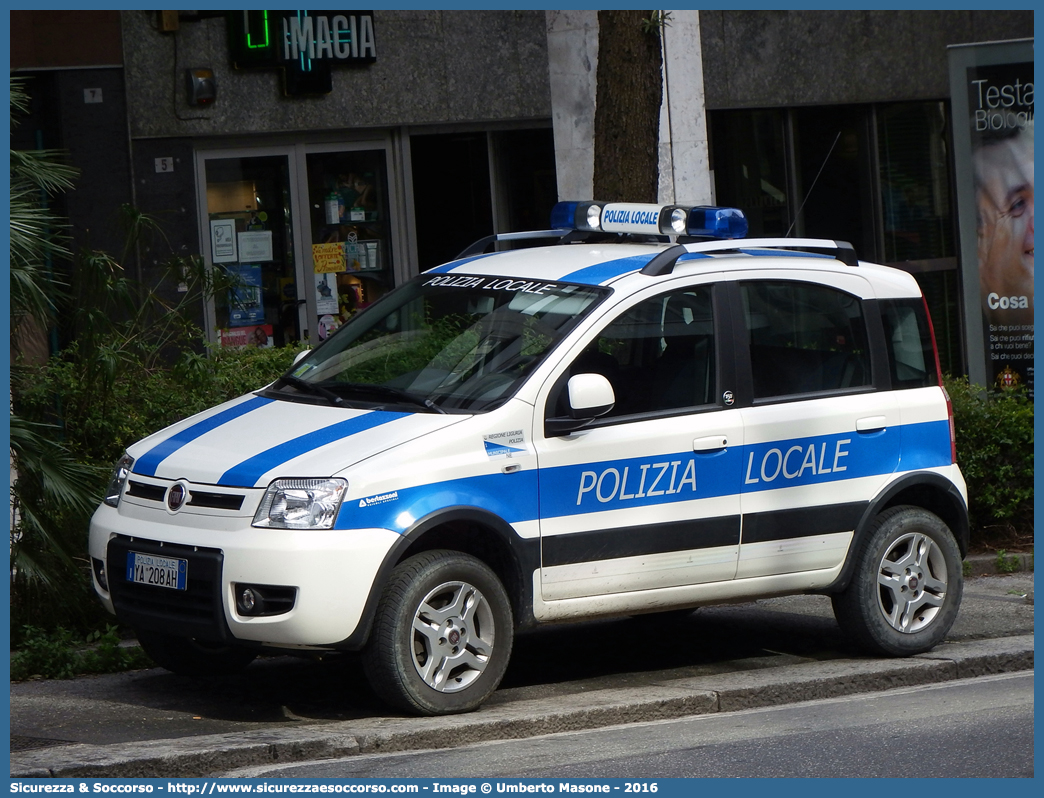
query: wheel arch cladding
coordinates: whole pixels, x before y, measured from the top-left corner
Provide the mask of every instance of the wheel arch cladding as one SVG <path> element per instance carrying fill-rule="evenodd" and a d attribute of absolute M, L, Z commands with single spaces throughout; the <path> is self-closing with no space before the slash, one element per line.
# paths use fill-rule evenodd
<path fill-rule="evenodd" d="M 524 628 L 534 625 L 530 580 L 526 577 L 539 567 L 539 539 L 522 539 L 511 525 L 496 515 L 480 508 L 462 506 L 440 509 L 418 520 L 405 534 L 409 545 L 398 554 L 397 563 L 420 552 L 435 549 L 447 549 L 469 554 L 485 563 L 500 579 L 512 605 L 516 626 Z"/>
<path fill-rule="evenodd" d="M 837 579 L 822 592 L 835 593 L 845 589 L 853 576 L 859 544 L 869 532 L 878 516 L 891 507 L 902 505 L 916 506 L 934 513 L 947 525 L 953 534 L 962 558 L 967 555 L 969 540 L 969 527 L 967 507 L 961 494 L 949 479 L 933 472 L 915 472 L 904 476 L 889 485 L 887 489 L 870 502 L 855 530 L 843 568 Z"/>

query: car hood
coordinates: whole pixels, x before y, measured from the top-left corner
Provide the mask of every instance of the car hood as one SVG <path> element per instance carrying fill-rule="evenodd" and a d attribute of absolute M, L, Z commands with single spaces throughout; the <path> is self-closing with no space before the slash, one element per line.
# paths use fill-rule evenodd
<path fill-rule="evenodd" d="M 251 394 L 218 406 L 180 422 L 133 445 L 128 451 L 134 459 L 133 474 L 232 487 L 265 487 L 276 477 L 329 477 L 361 461 L 413 439 L 458 423 L 470 416 L 349 409 L 278 400 Z"/>

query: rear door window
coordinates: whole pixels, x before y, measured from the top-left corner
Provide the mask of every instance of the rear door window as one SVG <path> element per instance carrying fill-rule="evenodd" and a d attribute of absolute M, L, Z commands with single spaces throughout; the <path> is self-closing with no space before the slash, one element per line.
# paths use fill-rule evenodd
<path fill-rule="evenodd" d="M 786 396 L 842 391 L 871 385 L 870 356 L 861 299 L 831 287 L 802 282 L 765 280 L 745 282 L 740 285 L 745 326 L 750 352 L 754 401 Z"/>

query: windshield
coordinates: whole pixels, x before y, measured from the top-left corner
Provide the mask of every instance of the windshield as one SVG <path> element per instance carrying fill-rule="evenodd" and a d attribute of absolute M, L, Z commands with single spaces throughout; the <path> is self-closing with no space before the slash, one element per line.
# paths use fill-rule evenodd
<path fill-rule="evenodd" d="M 511 278 L 444 274 L 414 279 L 350 321 L 273 385 L 273 395 L 350 407 L 374 408 L 392 405 L 422 412 L 484 412 L 502 404 L 576 323 L 608 292 L 596 287 Z"/>

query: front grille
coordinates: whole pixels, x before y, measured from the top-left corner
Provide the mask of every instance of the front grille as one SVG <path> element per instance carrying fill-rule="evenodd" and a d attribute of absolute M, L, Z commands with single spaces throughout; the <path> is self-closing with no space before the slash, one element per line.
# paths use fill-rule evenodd
<path fill-rule="evenodd" d="M 127 490 L 127 495 L 136 498 L 152 501 L 162 502 L 165 494 L 165 487 L 158 485 L 154 485 L 131 480 L 130 479 Z"/>
<path fill-rule="evenodd" d="M 174 545 L 123 536 L 118 536 L 110 540 L 107 551 L 109 588 L 117 615 L 120 620 L 137 629 L 151 630 L 171 635 L 221 642 L 231 639 L 222 608 L 221 583 L 223 556 L 219 549 Z M 127 555 L 131 551 L 187 560 L 186 590 L 138 584 L 127 580 Z"/>
<path fill-rule="evenodd" d="M 244 499 L 243 495 L 205 491 L 190 489 L 190 500 L 186 506 L 193 507 L 237 511 L 241 509 Z M 130 480 L 128 485 L 127 494 L 132 497 L 148 501 L 163 502 L 167 488 L 162 485 L 155 485 L 134 480 Z"/>
<path fill-rule="evenodd" d="M 190 493 L 190 500 L 187 506 L 237 511 L 241 509 L 243 503 L 244 497 L 239 495 L 207 492 L 192 490 Z"/>

